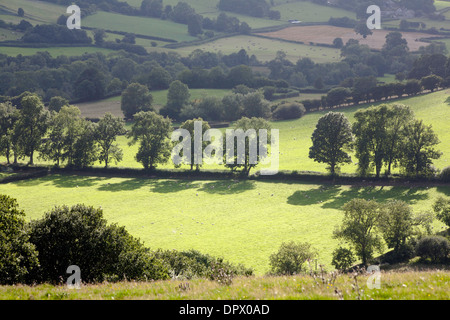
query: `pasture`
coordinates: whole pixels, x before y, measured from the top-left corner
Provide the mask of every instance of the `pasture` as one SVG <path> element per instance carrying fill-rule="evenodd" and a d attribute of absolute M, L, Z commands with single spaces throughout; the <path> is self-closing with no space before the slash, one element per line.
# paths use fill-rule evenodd
<path fill-rule="evenodd" d="M 272 129 L 280 129 L 280 170 L 293 171 L 309 171 L 327 173 L 326 165 L 317 163 L 308 157 L 311 140 L 311 136 L 320 117 L 330 111 L 328 110 L 308 113 L 300 119 L 285 121 L 271 121 Z M 450 165 L 449 159 L 450 151 L 450 131 L 448 127 L 448 118 L 450 114 L 450 107 L 446 101 L 450 93 L 450 89 L 433 93 L 390 101 L 386 103 L 401 103 L 410 106 L 418 119 L 422 119 L 426 125 L 431 124 L 441 142 L 437 147 L 443 154 L 440 159 L 434 161 L 435 168 L 442 169 Z M 124 159 L 116 166 L 120 167 L 141 168 L 140 164 L 136 162 L 135 157 L 137 146 L 128 146 L 128 139 L 121 135 L 117 140 L 124 151 Z M 84 116 L 103 113 L 101 110 L 119 112 L 120 108 L 119 96 L 108 101 L 100 102 L 103 107 L 96 109 L 101 105 L 91 104 L 89 112 L 88 104 L 79 106 Z M 353 115 L 359 109 L 368 107 L 373 104 L 369 104 L 336 109 L 335 111 L 343 112 L 349 119 L 350 123 L 354 121 Z M 357 168 L 356 163 L 357 159 L 352 155 L 353 163 L 341 166 L 341 173 L 355 174 Z M 194 99 L 206 94 L 212 94 L 209 90 L 191 90 L 191 98 Z M 164 91 L 152 92 L 156 104 L 159 99 L 165 99 Z M 205 165 L 204 169 L 227 170 L 223 166 L 213 165 Z M 173 164 L 169 163 L 158 167 L 168 169 L 173 169 Z M 220 91 L 215 94 L 225 94 L 227 91 Z M 309 97 L 301 95 L 299 100 Z M 393 172 L 398 173 L 397 168 Z"/>
<path fill-rule="evenodd" d="M 340 244 L 332 238 L 332 232 L 342 219 L 341 205 L 354 198 L 376 199 L 381 202 L 392 200 L 403 200 L 411 204 L 415 212 L 430 210 L 435 199 L 441 195 L 450 195 L 450 187 L 415 187 L 411 185 L 392 186 L 307 184 L 285 180 L 281 181 L 225 180 L 206 181 L 159 179 L 55 175 L 36 179 L 0 185 L 0 194 L 7 194 L 17 199 L 21 209 L 25 210 L 27 220 L 38 219 L 55 206 L 81 203 L 103 208 L 105 217 L 109 222 L 125 226 L 132 235 L 141 239 L 147 247 L 183 250 L 194 249 L 217 256 L 234 263 L 240 263 L 255 269 L 256 274 L 264 274 L 269 270 L 269 255 L 276 251 L 282 242 L 291 240 L 310 243 L 318 252 L 318 262 L 330 269 L 332 251 Z M 437 222 L 433 225 L 436 231 L 442 231 L 443 225 Z"/>
<path fill-rule="evenodd" d="M 115 51 L 110 49 L 91 46 L 92 47 L 57 47 L 59 46 L 51 47 L 32 48 L 18 47 L 12 47 L 0 46 L 0 54 L 4 54 L 10 56 L 16 56 L 20 54 L 24 56 L 34 55 L 38 52 L 43 52 L 47 51 L 52 57 L 56 57 L 61 55 L 70 56 L 80 56 L 86 53 L 95 53 L 100 52 L 106 55 Z"/>
<path fill-rule="evenodd" d="M 385 30 L 373 30 L 373 34 L 364 39 L 361 35 L 355 33 L 354 29 L 331 26 L 324 25 L 320 26 L 298 26 L 286 28 L 278 31 L 263 33 L 260 34 L 269 37 L 302 42 L 306 44 L 311 43 L 325 44 L 332 45 L 335 38 L 341 38 L 345 44 L 350 39 L 356 39 L 362 44 L 368 45 L 372 49 L 376 49 L 380 50 L 383 46 L 386 40 L 386 35 L 391 31 Z M 410 51 L 417 51 L 422 46 L 427 46 L 428 43 L 420 41 L 421 38 L 427 38 L 431 36 L 428 34 L 417 32 L 402 32 L 403 38 L 407 40 Z"/>
<path fill-rule="evenodd" d="M 186 25 L 176 23 L 171 21 L 152 18 L 129 16 L 114 13 L 102 12 L 101 11 L 82 19 L 82 25 L 89 27 L 115 31 L 119 31 L 145 35 L 165 38 L 180 41 L 190 41 L 198 39 L 189 35 Z"/>
<path fill-rule="evenodd" d="M 48 2 L 36 0 L 35 1 L 23 0 L 2 0 L 0 5 L 0 9 L 11 14 L 10 20 L 4 19 L 1 16 L 0 19 L 17 23 L 24 19 L 28 20 L 31 24 L 55 23 L 59 16 L 66 13 L 67 6 L 58 5 Z M 22 18 L 17 16 L 17 12 L 20 7 L 25 11 L 25 16 Z"/>
<path fill-rule="evenodd" d="M 313 46 L 302 44 L 292 43 L 275 39 L 271 39 L 243 35 L 231 37 L 223 38 L 199 45 L 183 47 L 176 50 L 181 55 L 186 56 L 196 49 L 200 49 L 204 51 L 215 52 L 220 52 L 223 54 L 229 54 L 237 52 L 242 49 L 246 50 L 249 56 L 254 55 L 262 62 L 270 61 L 275 58 L 278 51 L 284 51 L 286 54 L 286 58 L 295 63 L 301 58 L 306 57 L 311 58 L 314 62 L 319 63 L 338 62 L 341 58 L 339 49 Z"/>

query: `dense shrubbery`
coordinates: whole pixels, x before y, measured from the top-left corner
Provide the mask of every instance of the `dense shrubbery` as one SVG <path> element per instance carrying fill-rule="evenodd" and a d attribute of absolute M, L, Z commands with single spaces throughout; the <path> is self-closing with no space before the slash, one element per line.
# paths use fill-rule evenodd
<path fill-rule="evenodd" d="M 316 254 L 314 250 L 309 243 L 296 243 L 292 241 L 287 243 L 282 243 L 278 251 L 270 256 L 270 261 L 271 273 L 278 275 L 289 275 L 298 274 L 306 270 L 305 264 L 316 256 Z"/>
<path fill-rule="evenodd" d="M 0 284 L 35 283 L 47 282 L 61 285 L 68 276 L 66 269 L 73 264 L 80 268 L 82 282 L 87 283 L 128 280 L 145 281 L 174 278 L 181 279 L 204 278 L 219 281 L 230 281 L 235 276 L 250 276 L 254 271 L 241 265 L 234 265 L 223 260 L 194 250 L 185 251 L 161 250 L 152 251 L 141 242 L 129 234 L 126 229 L 115 224 L 107 224 L 102 210 L 80 204 L 70 207 L 64 206 L 56 207 L 39 220 L 34 220 L 27 224 L 24 219 L 24 212 L 19 210 L 16 200 L 0 194 L 0 226 L 2 231 L 0 235 Z"/>
<path fill-rule="evenodd" d="M 302 104 L 298 103 L 283 103 L 276 107 L 276 108 L 273 112 L 273 116 L 275 119 L 282 120 L 296 119 L 300 118 L 304 115 L 306 111 L 304 106 Z"/>
<path fill-rule="evenodd" d="M 450 241 L 444 237 L 440 236 L 428 236 L 419 240 L 415 247 L 416 255 L 417 255 L 424 259 L 429 259 L 435 263 L 440 262 L 444 262 L 447 260 L 450 253 Z"/>
<path fill-rule="evenodd" d="M 41 219 L 31 223 L 30 240 L 35 246 L 39 254 L 39 260 L 40 266 L 33 275 L 33 279 L 38 282 L 48 282 L 59 283 L 69 265 L 77 265 L 81 270 L 81 274 L 83 282 L 96 282 L 127 279 L 144 280 L 155 280 L 168 278 L 168 273 L 161 260 L 157 259 L 139 240 L 134 238 L 122 227 L 115 225 L 108 225 L 103 216 L 102 210 L 82 205 L 77 205 L 70 208 L 66 206 L 55 208 Z"/>

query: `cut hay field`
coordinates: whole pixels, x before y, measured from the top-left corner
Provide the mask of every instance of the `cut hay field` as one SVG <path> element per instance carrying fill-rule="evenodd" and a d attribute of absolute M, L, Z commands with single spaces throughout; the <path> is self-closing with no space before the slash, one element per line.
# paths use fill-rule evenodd
<path fill-rule="evenodd" d="M 257 274 L 264 274 L 269 270 L 269 255 L 276 251 L 282 242 L 291 240 L 311 243 L 319 252 L 318 262 L 331 269 L 331 252 L 340 244 L 332 238 L 332 232 L 342 219 L 341 206 L 354 198 L 375 199 L 381 202 L 394 199 L 407 201 L 416 212 L 430 210 L 437 197 L 450 194 L 450 186 L 440 187 L 385 186 L 357 185 L 351 186 L 310 184 L 288 181 L 219 180 L 211 181 L 100 177 L 61 175 L 54 175 L 27 181 L 12 182 L 0 185 L 0 194 L 7 194 L 17 199 L 21 209 L 25 210 L 27 220 L 37 219 L 57 205 L 73 205 L 80 203 L 102 208 L 108 222 L 125 226 L 130 233 L 144 241 L 145 245 L 153 249 L 161 248 L 183 250 L 194 249 L 254 268 Z M 436 222 L 433 231 L 443 231 L 443 225 Z"/>
<path fill-rule="evenodd" d="M 311 58 L 314 62 L 319 63 L 337 62 L 341 60 L 339 49 L 313 46 L 305 44 L 299 44 L 273 39 L 262 38 L 253 36 L 246 36 L 243 35 L 231 37 L 223 38 L 210 42 L 199 45 L 179 48 L 175 51 L 182 55 L 186 56 L 196 49 L 200 49 L 204 51 L 215 52 L 220 52 L 223 54 L 229 54 L 237 52 L 244 48 L 250 56 L 255 55 L 260 61 L 264 62 L 269 61 L 275 58 L 278 51 L 284 51 L 286 54 L 286 58 L 295 63 L 301 58 L 306 57 Z"/>
<path fill-rule="evenodd" d="M 0 4 L 0 9 L 11 14 L 11 20 L 0 18 L 6 21 L 15 23 L 19 22 L 23 19 L 28 20 L 31 24 L 51 23 L 55 23 L 59 16 L 66 13 L 67 6 L 59 5 L 44 1 L 32 0 L 34 1 L 26 0 L 2 0 Z M 25 15 L 23 18 L 17 16 L 18 7 L 24 9 Z"/>
<path fill-rule="evenodd" d="M 354 39 L 359 40 L 360 44 L 364 44 L 373 49 L 381 49 L 386 40 L 386 35 L 391 31 L 385 30 L 373 30 L 373 35 L 369 36 L 365 39 L 360 35 L 355 33 L 353 29 L 331 26 L 321 25 L 323 26 L 295 26 L 272 32 L 262 33 L 260 34 L 269 37 L 302 42 L 306 44 L 312 43 L 327 44 L 332 44 L 335 38 L 341 38 L 345 44 L 350 39 Z M 421 38 L 430 38 L 429 34 L 417 32 L 402 32 L 403 38 L 407 40 L 410 51 L 417 51 L 422 46 L 427 46 L 428 43 L 420 41 Z"/>
<path fill-rule="evenodd" d="M 129 16 L 114 13 L 104 12 L 99 12 L 82 19 L 82 25 L 89 27 L 115 31 L 119 31 L 145 35 L 170 39 L 178 41 L 190 41 L 198 39 L 189 35 L 186 25 L 176 23 L 171 21 L 152 18 Z"/>

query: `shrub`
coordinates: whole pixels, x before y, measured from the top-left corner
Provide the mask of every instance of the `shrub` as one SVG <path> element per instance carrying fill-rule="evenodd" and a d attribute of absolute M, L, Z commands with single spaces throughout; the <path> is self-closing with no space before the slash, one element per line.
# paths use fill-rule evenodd
<path fill-rule="evenodd" d="M 168 250 L 162 250 L 160 249 L 155 252 L 156 257 L 161 260 L 167 265 L 170 274 L 172 278 L 186 279 L 199 278 L 209 278 L 212 280 L 225 280 L 239 275 L 246 276 L 250 276 L 253 274 L 253 270 L 245 267 L 242 265 L 233 265 L 220 258 L 213 257 L 207 254 L 203 254 L 195 250 L 184 251 Z"/>
<path fill-rule="evenodd" d="M 24 282 L 29 273 L 32 269 L 36 268 L 38 264 L 36 248 L 29 242 L 29 235 L 27 231 L 24 217 L 25 213 L 21 210 L 20 211 L 16 200 L 6 195 L 0 195 L 0 285 L 6 285 Z"/>
<path fill-rule="evenodd" d="M 285 103 L 280 105 L 275 109 L 273 113 L 273 117 L 276 119 L 283 120 L 296 119 L 300 118 L 304 115 L 306 111 L 305 108 L 302 104 L 298 103 Z"/>
<path fill-rule="evenodd" d="M 445 168 L 441 171 L 441 172 L 439 176 L 440 179 L 445 182 L 450 182 L 450 166 Z"/>
<path fill-rule="evenodd" d="M 134 238 L 122 227 L 115 225 L 108 225 L 103 216 L 102 210 L 80 204 L 70 208 L 65 206 L 55 208 L 41 219 L 31 222 L 31 234 L 30 241 L 35 245 L 39 255 L 40 266 L 34 276 L 36 281 L 58 283 L 66 276 L 66 270 L 68 266 L 73 265 L 80 267 L 82 280 L 86 282 L 117 281 L 124 279 L 133 280 L 156 280 L 168 278 L 168 271 L 163 265 L 139 240 Z"/>
<path fill-rule="evenodd" d="M 441 236 L 428 236 L 419 240 L 415 248 L 416 254 L 423 259 L 431 259 L 431 261 L 435 263 L 444 261 L 448 256 L 450 252 L 450 241 L 445 238 Z"/>
<path fill-rule="evenodd" d="M 437 219 L 438 219 L 445 224 L 450 227 L 450 199 L 446 199 L 442 197 L 439 197 L 436 201 L 433 206 L 433 209 L 436 214 Z"/>
<path fill-rule="evenodd" d="M 351 250 L 346 248 L 339 247 L 333 251 L 332 264 L 336 269 L 341 271 L 349 269 L 355 261 L 355 258 Z"/>
<path fill-rule="evenodd" d="M 296 243 L 293 241 L 286 243 L 282 243 L 278 251 L 270 256 L 271 273 L 278 275 L 289 275 L 301 273 L 303 271 L 303 267 L 306 261 L 315 257 L 316 254 L 311 247 L 310 243 Z"/>

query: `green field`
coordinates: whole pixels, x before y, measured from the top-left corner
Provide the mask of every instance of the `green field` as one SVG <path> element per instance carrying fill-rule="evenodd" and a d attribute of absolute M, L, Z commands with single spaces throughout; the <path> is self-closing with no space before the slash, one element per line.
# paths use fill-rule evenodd
<path fill-rule="evenodd" d="M 105 218 L 110 222 L 125 226 L 131 234 L 141 239 L 149 247 L 155 249 L 159 248 L 185 250 L 193 248 L 215 256 L 221 256 L 233 263 L 241 263 L 256 270 L 257 275 L 268 271 L 268 258 L 283 241 L 308 241 L 319 251 L 319 262 L 330 268 L 332 251 L 338 246 L 338 242 L 332 239 L 333 228 L 340 223 L 342 216 L 340 209 L 344 203 L 354 198 L 375 199 L 379 201 L 403 200 L 412 205 L 415 211 L 430 210 L 433 202 L 440 195 L 450 195 L 450 187 L 411 188 L 411 186 L 386 187 L 325 185 L 298 183 L 287 181 L 266 182 L 246 180 L 241 181 L 233 180 L 204 181 L 97 177 L 56 175 L 37 179 L 0 185 L 0 193 L 17 198 L 21 208 L 25 210 L 28 219 L 37 219 L 57 205 L 72 205 L 80 203 L 103 208 Z M 435 231 L 441 231 L 443 225 L 435 222 Z"/>
<path fill-rule="evenodd" d="M 437 11 L 450 7 L 450 2 L 448 1 L 439 1 L 435 0 L 434 3 L 435 6 Z"/>
<path fill-rule="evenodd" d="M 10 22 L 20 22 L 24 18 L 27 20 L 33 24 L 48 23 L 56 23 L 59 16 L 66 13 L 67 6 L 63 6 L 43 1 L 15 0 L 2 0 L 0 4 L 0 8 L 16 16 L 14 19 L 12 15 L 10 19 L 14 20 Z M 25 15 L 23 18 L 17 17 L 17 12 L 18 8 L 24 9 Z M 0 19 L 7 21 L 7 19 L 3 19 L 0 15 Z"/>
<path fill-rule="evenodd" d="M 272 129 L 280 129 L 280 170 L 314 171 L 323 173 L 327 172 L 325 164 L 318 164 L 308 157 L 309 151 L 311 144 L 311 136 L 320 117 L 330 110 L 315 112 L 306 114 L 303 118 L 289 121 L 272 122 Z M 415 113 L 417 119 L 421 119 L 427 124 L 432 125 L 441 142 L 437 147 L 443 154 L 440 159 L 433 161 L 436 168 L 442 169 L 450 165 L 449 159 L 450 151 L 450 130 L 448 126 L 448 118 L 450 114 L 450 106 L 445 102 L 450 93 L 450 89 L 415 97 L 405 98 L 388 103 L 402 103 L 410 106 Z M 137 151 L 137 146 L 128 147 L 128 140 L 122 136 L 117 139 L 124 151 L 124 160 L 117 166 L 124 167 L 139 168 L 142 166 L 135 161 L 134 157 Z M 339 109 L 338 111 L 342 112 L 353 122 L 353 115 L 358 109 L 366 107 L 371 105 L 362 105 Z M 357 166 L 353 163 L 342 166 L 341 173 L 356 173 Z M 204 94 L 211 94 L 211 92 L 206 90 L 199 90 L 197 91 L 191 90 L 192 98 L 198 97 Z M 159 99 L 165 99 L 164 91 L 161 91 L 159 96 L 153 92 L 155 99 L 155 105 Z M 225 170 L 222 166 L 212 165 L 203 166 L 208 169 L 218 169 Z M 167 164 L 160 167 L 173 169 L 173 164 Z M 298 101 L 309 97 L 307 96 L 300 96 Z M 116 104 L 116 108 L 120 108 L 120 104 Z M 352 161 L 358 162 L 353 156 Z M 117 100 L 121 98 L 112 98 Z"/>
<path fill-rule="evenodd" d="M 204 51 L 215 52 L 220 52 L 223 54 L 229 54 L 237 52 L 244 48 L 250 56 L 255 55 L 260 61 L 264 62 L 269 61 L 275 58 L 278 51 L 284 51 L 286 54 L 286 58 L 295 63 L 301 58 L 306 57 L 311 58 L 314 62 L 319 63 L 337 62 L 341 60 L 339 49 L 298 44 L 274 39 L 270 39 L 252 36 L 241 36 L 228 37 L 220 39 L 200 45 L 183 47 L 176 50 L 181 55 L 186 56 L 196 49 L 200 49 Z"/>
<path fill-rule="evenodd" d="M 300 2 L 293 2 L 281 4 L 276 6 L 272 7 L 272 10 L 280 11 L 281 15 L 281 19 L 287 21 L 291 19 L 294 20 L 298 20 L 304 22 L 327 22 L 331 17 L 336 18 L 344 17 L 348 17 L 352 19 L 356 19 L 356 13 L 337 8 L 327 6 L 319 5 L 306 1 L 302 1 Z"/>
<path fill-rule="evenodd" d="M 187 26 L 182 24 L 178 24 L 170 21 L 152 18 L 139 17 L 122 15 L 114 13 L 100 12 L 89 16 L 82 20 L 82 25 L 89 27 L 115 31 L 119 31 L 145 35 L 170 39 L 178 41 L 190 41 L 198 39 L 189 35 L 187 30 Z"/>
<path fill-rule="evenodd" d="M 0 54 L 5 54 L 11 56 L 16 56 L 20 54 L 25 56 L 29 55 L 33 55 L 39 52 L 49 52 L 51 56 L 56 57 L 61 55 L 72 56 L 80 56 L 86 53 L 92 53 L 101 52 L 107 54 L 114 52 L 114 50 L 104 48 L 94 47 L 54 47 L 34 48 L 14 47 L 10 47 L 0 46 Z"/>

